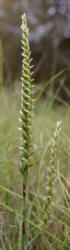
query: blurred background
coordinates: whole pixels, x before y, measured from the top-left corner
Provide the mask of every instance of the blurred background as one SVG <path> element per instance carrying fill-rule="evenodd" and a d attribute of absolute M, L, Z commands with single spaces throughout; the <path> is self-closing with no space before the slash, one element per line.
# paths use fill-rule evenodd
<path fill-rule="evenodd" d="M 20 97 L 21 81 L 20 81 L 22 65 L 21 46 L 21 41 L 22 37 L 21 30 L 21 17 L 24 12 L 26 13 L 29 30 L 29 39 L 34 68 L 34 76 L 33 76 L 35 85 L 34 88 L 35 107 L 33 111 L 34 115 L 32 118 L 32 145 L 34 154 L 32 156 L 33 167 L 29 169 L 28 192 L 27 201 L 29 226 L 28 227 L 28 238 L 29 250 L 44 249 L 46 250 L 46 245 L 48 250 L 53 249 L 53 250 L 60 249 L 65 250 L 70 248 L 70 169 L 70 0 L 0 0 L 0 249 L 16 250 L 18 246 L 20 226 L 20 217 L 22 213 L 21 209 L 22 197 L 22 181 L 19 170 L 20 160 L 21 156 L 20 155 L 19 144 L 21 147 L 21 135 L 17 128 L 19 127 Z M 53 204 L 51 217 L 48 224 L 48 229 L 46 233 L 46 239 L 45 236 L 45 212 L 44 210 L 46 198 L 46 192 L 48 171 L 47 168 L 49 166 L 51 147 L 51 139 L 55 130 L 57 120 L 62 120 L 62 127 L 59 145 L 57 154 L 56 175 L 54 186 Z"/>
<path fill-rule="evenodd" d="M 37 87 L 43 87 L 43 84 L 53 76 L 59 72 L 63 69 L 64 70 L 63 74 L 54 81 L 53 81 L 51 89 L 52 89 L 50 93 L 54 92 L 54 93 L 58 91 L 58 95 L 63 99 L 68 102 L 70 98 L 70 82 L 69 78 L 70 72 L 69 73 L 70 57 L 70 0 L 24 0 L 11 0 L 13 1 L 7 0 L 0 0 L 0 84 L 3 84 L 5 86 L 9 86 L 14 85 L 17 79 L 20 79 L 22 58 L 21 57 L 21 15 L 25 12 L 27 16 L 28 25 L 29 29 L 30 36 L 29 37 L 33 60 L 34 68 L 34 74 L 35 84 L 37 84 Z M 46 96 L 46 89 L 43 95 Z"/>

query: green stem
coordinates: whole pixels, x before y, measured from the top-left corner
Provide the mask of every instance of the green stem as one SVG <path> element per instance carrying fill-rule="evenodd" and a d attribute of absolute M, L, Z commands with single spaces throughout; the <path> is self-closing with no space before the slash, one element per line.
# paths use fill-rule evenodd
<path fill-rule="evenodd" d="M 22 27 L 21 25 L 22 33 L 22 54 L 23 58 L 22 65 L 22 76 L 21 81 L 22 79 L 22 87 L 21 92 L 22 90 L 21 103 L 21 110 L 20 112 L 21 116 L 21 120 L 20 118 L 21 124 L 22 136 L 21 155 L 20 171 L 22 175 L 23 179 L 23 212 L 22 210 L 23 217 L 21 239 L 21 249 L 25 250 L 28 248 L 26 247 L 27 241 L 27 225 L 26 221 L 27 213 L 27 208 L 26 199 L 28 175 L 30 163 L 31 147 L 31 114 L 32 106 L 31 87 L 31 69 L 30 62 L 31 64 L 30 53 L 31 55 L 28 38 L 29 34 L 28 33 L 27 22 L 25 14 L 22 17 Z"/>

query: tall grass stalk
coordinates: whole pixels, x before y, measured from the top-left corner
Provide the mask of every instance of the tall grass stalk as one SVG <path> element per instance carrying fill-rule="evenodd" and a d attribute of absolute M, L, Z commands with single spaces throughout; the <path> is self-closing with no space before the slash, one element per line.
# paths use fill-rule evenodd
<path fill-rule="evenodd" d="M 22 83 L 22 87 L 21 92 L 22 92 L 21 97 L 21 109 L 20 113 L 21 117 L 19 120 L 20 120 L 21 124 L 20 130 L 22 130 L 22 144 L 20 148 L 21 152 L 21 156 L 20 171 L 22 175 L 23 181 L 23 212 L 22 210 L 23 215 L 22 230 L 21 249 L 27 249 L 26 245 L 27 243 L 27 225 L 26 221 L 27 213 L 26 196 L 27 192 L 27 185 L 28 175 L 30 164 L 31 146 L 31 112 L 32 106 L 31 87 L 31 67 L 33 66 L 30 66 L 31 61 L 30 56 L 31 53 L 30 50 L 28 38 L 29 37 L 27 25 L 27 22 L 25 14 L 22 17 L 22 23 L 21 27 L 22 31 L 22 55 L 23 59 L 22 64 L 22 75 L 21 79 Z"/>

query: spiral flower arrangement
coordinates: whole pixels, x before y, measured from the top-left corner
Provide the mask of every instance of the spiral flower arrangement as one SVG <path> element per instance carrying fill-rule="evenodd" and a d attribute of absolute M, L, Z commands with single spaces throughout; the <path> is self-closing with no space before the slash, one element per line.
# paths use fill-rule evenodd
<path fill-rule="evenodd" d="M 21 98 L 21 109 L 20 113 L 21 117 L 20 116 L 21 127 L 19 128 L 22 132 L 22 145 L 20 148 L 21 152 L 21 156 L 20 171 L 22 175 L 23 179 L 23 215 L 22 232 L 22 245 L 21 249 L 27 249 L 25 248 L 26 242 L 25 243 L 26 239 L 26 191 L 28 175 L 28 172 L 30 164 L 31 146 L 31 114 L 32 106 L 31 85 L 32 80 L 31 77 L 31 70 L 32 66 L 30 66 L 31 62 L 30 55 L 31 54 L 29 44 L 28 37 L 29 37 L 27 25 L 26 14 L 22 15 L 22 23 L 21 27 L 22 31 L 22 58 L 23 56 L 22 63 L 22 75 L 21 80 L 22 84 L 21 93 L 22 91 Z"/>
<path fill-rule="evenodd" d="M 53 198 L 53 191 L 55 176 L 55 170 L 56 156 L 58 144 L 60 136 L 61 127 L 61 123 L 63 122 L 59 121 L 58 120 L 56 127 L 56 129 L 51 142 L 52 143 L 51 148 L 51 154 L 50 161 L 48 169 L 48 178 L 46 191 L 46 195 L 45 208 L 46 215 L 45 220 L 45 222 L 48 222 L 50 215 L 50 211 Z"/>
<path fill-rule="evenodd" d="M 26 250 L 27 248 L 27 224 L 26 220 L 27 214 L 26 197 L 27 191 L 27 184 L 29 168 L 32 165 L 30 161 L 30 157 L 32 153 L 31 150 L 32 139 L 31 132 L 31 124 L 32 104 L 32 79 L 32 75 L 31 70 L 33 66 L 31 66 L 31 61 L 32 61 L 30 57 L 31 54 L 30 49 L 28 38 L 29 36 L 27 24 L 26 15 L 24 15 L 26 14 L 22 15 L 22 23 L 21 27 L 22 31 L 22 55 L 23 59 L 22 60 L 22 75 L 21 80 L 22 84 L 21 93 L 21 107 L 20 116 L 21 127 L 19 128 L 22 132 L 22 144 L 20 148 L 21 155 L 20 170 L 23 180 L 23 209 L 22 214 L 23 212 L 23 217 L 21 239 L 21 248 L 19 249 Z M 61 121 L 57 122 L 56 130 L 53 137 L 52 142 L 51 153 L 51 157 L 49 166 L 48 171 L 48 177 L 46 193 L 46 199 L 44 209 L 46 215 L 45 220 L 45 222 L 48 222 L 50 214 L 50 210 L 52 202 L 53 192 L 54 180 L 55 168 L 56 154 L 59 137 L 60 132 L 61 128 Z"/>

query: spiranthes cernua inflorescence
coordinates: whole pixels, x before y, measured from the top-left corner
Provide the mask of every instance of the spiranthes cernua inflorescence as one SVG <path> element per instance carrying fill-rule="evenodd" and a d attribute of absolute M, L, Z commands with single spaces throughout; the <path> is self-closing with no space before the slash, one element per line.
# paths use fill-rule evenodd
<path fill-rule="evenodd" d="M 48 178 L 46 190 L 46 195 L 45 208 L 46 216 L 45 221 L 47 222 L 49 219 L 50 214 L 50 210 L 53 198 L 53 191 L 54 185 L 55 175 L 56 167 L 55 169 L 56 162 L 56 158 L 57 148 L 60 136 L 61 126 L 62 121 L 58 121 L 56 125 L 56 129 L 54 133 L 53 137 L 51 141 L 51 154 L 50 161 L 48 169 Z"/>
<path fill-rule="evenodd" d="M 31 61 L 30 55 L 31 55 L 29 43 L 28 38 L 29 36 L 27 24 L 26 15 L 22 15 L 22 26 L 21 24 L 22 36 L 22 71 L 21 84 L 22 82 L 21 95 L 21 102 L 20 119 L 21 125 L 19 129 L 21 130 L 22 135 L 22 144 L 20 148 L 21 154 L 20 171 L 22 175 L 23 179 L 23 214 L 22 233 L 22 245 L 24 245 L 25 240 L 24 240 L 26 233 L 26 191 L 28 175 L 29 168 L 30 164 L 31 146 L 32 142 L 31 129 L 31 122 L 32 104 L 32 85 L 31 87 L 32 78 L 31 67 L 32 69 L 31 63 L 32 59 Z"/>

